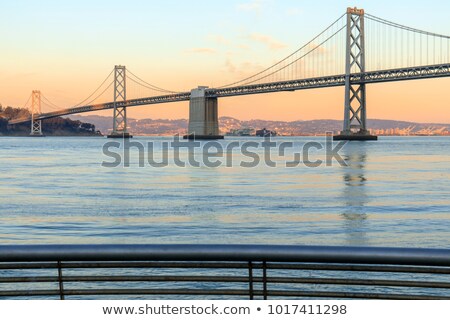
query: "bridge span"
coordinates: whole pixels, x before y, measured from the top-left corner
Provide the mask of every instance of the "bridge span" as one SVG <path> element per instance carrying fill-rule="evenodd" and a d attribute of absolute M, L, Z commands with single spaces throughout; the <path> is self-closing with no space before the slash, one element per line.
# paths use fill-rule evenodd
<path fill-rule="evenodd" d="M 32 95 L 31 116 L 9 120 L 10 125 L 31 122 L 31 135 L 42 135 L 41 120 L 74 114 L 110 109 L 114 109 L 113 130 L 109 137 L 131 137 L 127 128 L 126 111 L 128 107 L 185 101 L 189 101 L 189 133 L 185 138 L 208 139 L 224 138 L 219 134 L 218 113 L 218 98 L 246 95 L 345 86 L 344 120 L 343 131 L 334 138 L 337 140 L 376 140 L 375 136 L 370 135 L 366 123 L 366 85 L 373 83 L 450 77 L 450 37 L 408 27 L 367 14 L 362 9 L 348 8 L 346 13 L 311 41 L 289 56 L 266 69 L 254 75 L 228 85 L 216 88 L 200 87 L 184 92 L 175 92 L 162 89 L 148 83 L 131 73 L 135 77 L 129 78 L 125 66 L 115 66 L 114 71 L 114 80 L 110 85 L 114 85 L 113 101 L 102 103 L 89 104 L 42 113 L 40 91 L 35 90 Z M 140 98 L 127 99 L 127 79 L 148 88 L 156 90 L 157 94 Z M 365 16 L 375 25 L 382 25 L 386 30 L 394 29 L 395 35 L 392 42 L 385 39 L 390 33 L 372 35 L 376 40 L 366 38 Z M 369 53 L 366 49 L 366 45 L 376 48 L 369 52 L 375 57 L 367 60 Z M 328 52 L 337 51 L 340 44 L 343 58 L 337 52 L 334 56 Z M 430 49 L 430 38 L 434 44 L 433 50 Z M 406 33 L 404 38 L 397 33 Z M 390 56 L 386 51 L 394 51 Z M 401 52 L 400 59 L 396 56 Z M 384 44 L 385 50 L 380 49 Z"/>

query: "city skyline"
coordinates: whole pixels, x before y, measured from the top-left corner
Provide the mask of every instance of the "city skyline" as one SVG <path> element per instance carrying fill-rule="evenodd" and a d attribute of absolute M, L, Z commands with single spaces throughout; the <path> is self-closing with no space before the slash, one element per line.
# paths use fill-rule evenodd
<path fill-rule="evenodd" d="M 156 85 L 179 91 L 189 90 L 199 85 L 217 86 L 237 80 L 256 72 L 291 53 L 325 27 L 326 23 L 342 14 L 347 6 L 358 6 L 369 12 L 409 25 L 434 32 L 446 34 L 450 24 L 444 17 L 449 5 L 443 1 L 422 2 L 404 2 L 387 5 L 387 0 L 375 4 L 368 1 L 343 1 L 339 3 L 326 1 L 326 6 L 302 1 L 233 1 L 210 4 L 204 1 L 197 1 L 195 6 L 173 0 L 153 8 L 151 2 L 133 1 L 127 5 L 116 1 L 87 3 L 83 1 L 69 4 L 48 1 L 37 4 L 29 1 L 1 4 L 5 17 L 1 22 L 4 46 L 0 80 L 2 89 L 0 104 L 21 107 L 32 89 L 39 89 L 59 105 L 69 107 L 90 93 L 114 64 L 122 64 L 134 70 L 139 70 L 139 75 Z M 219 116 L 230 116 L 244 120 L 252 119 L 258 113 L 258 118 L 288 121 L 325 118 L 342 119 L 343 107 L 343 87 L 220 99 Z M 450 122 L 450 114 L 446 111 L 450 101 L 446 94 L 450 79 L 441 79 L 368 85 L 368 118 L 429 122 Z M 129 116 L 136 118 L 187 118 L 189 104 L 182 102 L 169 105 L 129 108 Z M 419 20 L 421 14 L 434 18 Z M 108 110 L 96 114 L 111 115 Z"/>

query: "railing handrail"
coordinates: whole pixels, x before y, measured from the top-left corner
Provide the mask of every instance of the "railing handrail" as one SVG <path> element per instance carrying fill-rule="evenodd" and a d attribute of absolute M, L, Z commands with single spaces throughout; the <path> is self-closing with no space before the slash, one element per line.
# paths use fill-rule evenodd
<path fill-rule="evenodd" d="M 66 261 L 203 261 L 251 261 L 284 262 L 335 263 L 412 265 L 441 266 L 450 267 L 450 249 L 405 248 L 387 247 L 317 246 L 279 245 L 234 245 L 212 244 L 205 245 L 199 244 L 142 244 L 106 245 L 102 244 L 90 245 L 0 245 L 0 262 L 31 262 Z"/>

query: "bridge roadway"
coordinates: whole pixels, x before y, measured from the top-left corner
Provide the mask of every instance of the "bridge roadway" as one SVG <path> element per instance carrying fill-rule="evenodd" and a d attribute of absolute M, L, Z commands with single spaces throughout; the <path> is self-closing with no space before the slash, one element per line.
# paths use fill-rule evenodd
<path fill-rule="evenodd" d="M 276 92 L 341 86 L 345 86 L 345 74 L 329 76 L 286 81 L 222 88 L 217 89 L 215 88 L 207 89 L 206 93 L 207 97 L 225 97 Z M 445 77 L 450 77 L 450 64 L 433 65 L 393 69 L 352 74 L 350 76 L 350 80 L 352 84 L 373 83 L 422 79 Z M 190 101 L 190 92 L 182 92 L 180 93 L 127 100 L 122 102 L 117 102 L 118 107 L 127 107 L 156 104 L 184 101 Z M 107 102 L 107 103 L 83 106 L 65 109 L 53 112 L 43 113 L 35 117 L 35 120 L 42 120 L 66 115 L 110 109 L 114 108 L 114 102 Z M 31 121 L 31 117 L 10 120 L 8 124 L 17 124 Z"/>

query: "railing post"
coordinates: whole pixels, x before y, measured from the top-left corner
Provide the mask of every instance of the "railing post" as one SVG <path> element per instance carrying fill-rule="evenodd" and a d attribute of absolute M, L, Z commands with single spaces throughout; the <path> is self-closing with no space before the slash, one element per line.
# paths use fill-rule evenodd
<path fill-rule="evenodd" d="M 64 292 L 64 288 L 62 272 L 61 261 L 59 261 L 57 262 L 58 272 L 58 278 L 59 288 L 60 300 L 65 300 Z"/>
<path fill-rule="evenodd" d="M 265 261 L 264 260 L 262 264 L 263 274 L 263 280 L 262 278 L 263 284 L 263 296 L 264 300 L 267 300 L 268 295 L 267 290 L 267 262 Z"/>
<path fill-rule="evenodd" d="M 250 300 L 254 300 L 254 293 L 253 276 L 253 264 L 250 260 L 248 263 L 248 269 L 249 275 L 248 273 L 249 281 L 249 298 Z"/>

